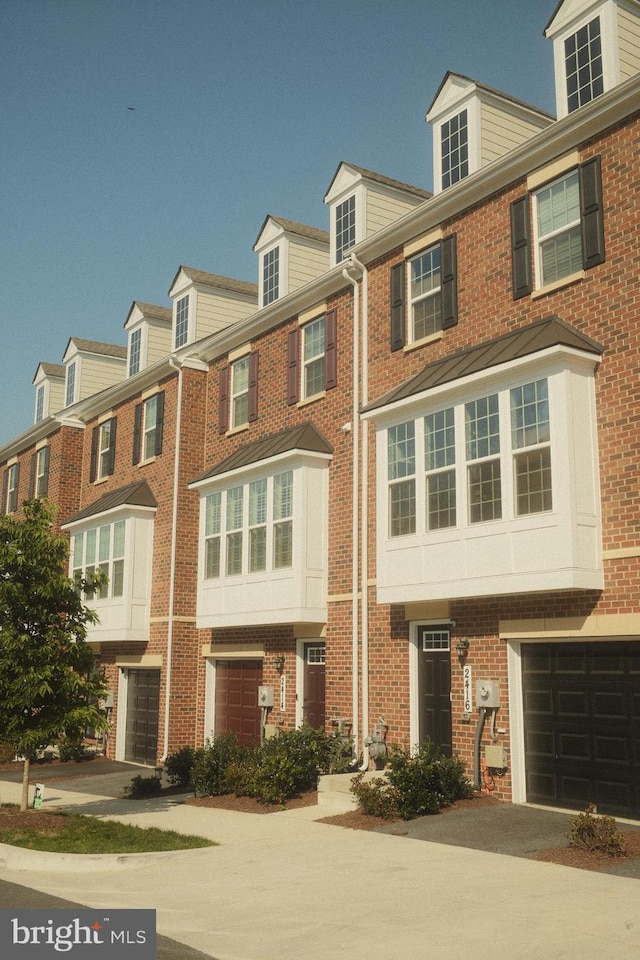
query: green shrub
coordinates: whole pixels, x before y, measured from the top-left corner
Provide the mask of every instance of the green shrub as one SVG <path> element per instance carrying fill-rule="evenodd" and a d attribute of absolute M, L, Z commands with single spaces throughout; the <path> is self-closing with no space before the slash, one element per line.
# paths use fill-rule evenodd
<path fill-rule="evenodd" d="M 191 785 L 193 768 L 196 761 L 197 757 L 202 751 L 197 751 L 194 747 L 186 746 L 173 754 L 167 757 L 165 767 L 170 784 L 177 786 L 183 786 L 187 787 Z"/>
<path fill-rule="evenodd" d="M 15 747 L 7 741 L 0 741 L 0 763 L 10 762 L 15 760 L 16 754 Z"/>
<path fill-rule="evenodd" d="M 266 803 L 282 803 L 306 790 L 311 790 L 317 787 L 319 773 L 326 759 L 325 750 L 326 734 L 304 725 L 301 728 L 282 732 L 277 736 L 264 741 L 256 750 L 256 767 L 252 781 L 254 795 Z"/>
<path fill-rule="evenodd" d="M 352 779 L 351 791 L 355 796 L 362 811 L 366 815 L 384 818 L 389 820 L 398 818 L 400 814 L 399 804 L 400 798 L 399 794 L 395 787 L 392 787 L 386 778 L 379 777 L 364 781 L 364 773 L 360 773 Z"/>
<path fill-rule="evenodd" d="M 255 796 L 256 785 L 254 781 L 258 760 L 257 751 L 251 750 L 246 750 L 234 761 L 227 766 L 225 772 L 225 780 L 230 792 L 238 796 Z"/>
<path fill-rule="evenodd" d="M 162 789 L 160 780 L 154 776 L 146 777 L 138 775 L 132 778 L 131 783 L 124 791 L 127 796 L 132 799 L 141 799 L 158 796 Z"/>
<path fill-rule="evenodd" d="M 64 762 L 71 761 L 79 762 L 86 759 L 86 751 L 81 738 L 70 736 L 66 736 L 58 742 L 58 755 L 60 760 Z"/>
<path fill-rule="evenodd" d="M 592 802 L 585 810 L 569 821 L 571 829 L 568 835 L 569 845 L 593 852 L 602 852 L 611 857 L 626 856 L 626 852 L 624 836 L 618 831 L 615 819 L 609 816 L 599 816 L 595 815 L 596 806 Z"/>
<path fill-rule="evenodd" d="M 206 796 L 214 796 L 226 794 L 231 792 L 226 776 L 227 767 L 238 760 L 246 748 L 239 747 L 234 732 L 229 732 L 207 740 L 204 750 L 197 752 L 192 770 L 192 781 L 195 793 Z"/>

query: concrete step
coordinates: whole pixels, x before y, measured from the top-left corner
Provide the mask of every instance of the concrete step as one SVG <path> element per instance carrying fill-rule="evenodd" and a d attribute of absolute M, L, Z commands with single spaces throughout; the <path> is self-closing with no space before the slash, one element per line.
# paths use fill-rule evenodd
<path fill-rule="evenodd" d="M 318 787 L 318 807 L 327 810 L 327 815 L 334 813 L 348 812 L 358 808 L 357 800 L 350 790 L 355 773 L 350 773 L 320 776 Z M 363 779 L 368 780 L 384 775 L 379 771 L 366 771 Z"/>

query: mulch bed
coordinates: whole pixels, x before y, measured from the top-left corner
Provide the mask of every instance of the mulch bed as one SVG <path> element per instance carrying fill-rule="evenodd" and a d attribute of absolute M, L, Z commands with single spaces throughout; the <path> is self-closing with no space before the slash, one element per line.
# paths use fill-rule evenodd
<path fill-rule="evenodd" d="M 288 800 L 283 805 L 263 803 L 252 797 L 242 797 L 232 794 L 208 797 L 190 797 L 184 802 L 189 805 L 214 808 L 247 813 L 266 814 L 303 807 L 317 805 L 317 791 L 309 791 L 296 798 Z"/>

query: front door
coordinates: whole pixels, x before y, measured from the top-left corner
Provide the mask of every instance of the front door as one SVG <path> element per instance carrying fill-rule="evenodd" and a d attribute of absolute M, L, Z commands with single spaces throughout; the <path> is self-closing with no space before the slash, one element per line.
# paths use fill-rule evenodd
<path fill-rule="evenodd" d="M 325 643 L 320 640 L 304 644 L 304 682 L 303 720 L 312 727 L 324 729 L 325 723 Z"/>
<path fill-rule="evenodd" d="M 214 735 L 235 732 L 239 745 L 251 747 L 261 742 L 261 709 L 258 703 L 258 686 L 262 683 L 263 669 L 262 660 L 217 660 L 216 666 Z"/>
<path fill-rule="evenodd" d="M 157 749 L 160 673 L 159 669 L 133 669 L 128 671 L 127 684 L 127 700 L 125 746 L 124 760 L 149 765 L 155 765 L 157 760 Z"/>
<path fill-rule="evenodd" d="M 442 627 L 419 626 L 417 635 L 418 645 L 419 732 L 421 746 L 428 739 L 447 756 L 452 756 L 451 698 L 450 635 L 448 628 Z"/>

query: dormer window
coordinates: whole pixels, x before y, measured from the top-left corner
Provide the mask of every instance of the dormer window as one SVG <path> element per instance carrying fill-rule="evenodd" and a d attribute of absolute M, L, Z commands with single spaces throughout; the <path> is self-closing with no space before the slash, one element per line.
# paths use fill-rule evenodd
<path fill-rule="evenodd" d="M 440 129 L 441 137 L 441 153 L 442 187 L 445 188 L 458 182 L 469 174 L 469 147 L 468 114 L 466 109 L 442 124 Z"/>
<path fill-rule="evenodd" d="M 138 373 L 140 369 L 141 359 L 141 352 L 142 330 L 139 328 L 132 331 L 130 335 L 129 346 L 129 364 L 128 375 L 132 376 Z"/>
<path fill-rule="evenodd" d="M 565 59 L 568 111 L 570 113 L 599 96 L 604 90 L 602 50 L 600 18 L 596 17 L 565 40 Z"/>
<path fill-rule="evenodd" d="M 75 395 L 76 363 L 72 363 L 67 368 L 66 379 L 65 405 L 69 406 L 74 403 Z"/>
<path fill-rule="evenodd" d="M 36 393 L 35 418 L 35 423 L 40 422 L 44 417 L 45 388 L 44 383 L 38 386 Z"/>
<path fill-rule="evenodd" d="M 336 257 L 336 263 L 341 262 L 345 257 L 348 250 L 355 244 L 356 238 L 356 203 L 355 196 L 351 196 L 343 202 L 337 205 L 335 212 Z"/>
<path fill-rule="evenodd" d="M 263 259 L 263 276 L 262 283 L 263 307 L 277 300 L 279 295 L 279 280 L 280 266 L 279 247 L 275 247 L 264 254 Z"/>
<path fill-rule="evenodd" d="M 186 343 L 188 338 L 189 318 L 189 296 L 187 295 L 178 300 L 176 307 L 175 340 L 174 339 L 176 349 L 182 346 Z"/>

